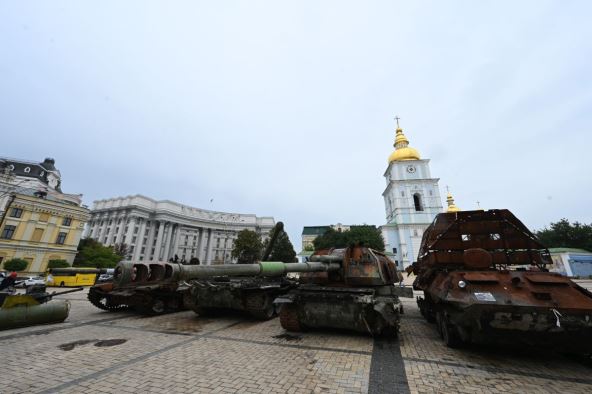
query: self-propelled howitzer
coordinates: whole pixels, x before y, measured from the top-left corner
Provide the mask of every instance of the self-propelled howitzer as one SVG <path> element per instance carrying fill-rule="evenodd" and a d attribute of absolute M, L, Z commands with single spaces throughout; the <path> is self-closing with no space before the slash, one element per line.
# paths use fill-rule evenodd
<path fill-rule="evenodd" d="M 300 331 L 310 328 L 328 328 L 347 329 L 377 335 L 388 334 L 397 335 L 402 307 L 398 296 L 412 297 L 412 289 L 399 286 L 402 276 L 396 269 L 396 264 L 383 253 L 363 246 L 354 246 L 343 249 L 335 248 L 316 251 L 310 258 L 312 264 L 326 264 L 340 268 L 325 271 L 300 274 L 300 285 L 283 296 L 276 299 L 275 303 L 281 306 L 279 314 L 282 327 L 290 331 Z"/>

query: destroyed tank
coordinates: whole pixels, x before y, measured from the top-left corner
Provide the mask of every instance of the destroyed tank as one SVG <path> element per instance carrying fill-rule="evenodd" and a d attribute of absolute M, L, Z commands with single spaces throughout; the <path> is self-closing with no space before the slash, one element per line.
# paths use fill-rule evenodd
<path fill-rule="evenodd" d="M 212 270 L 214 276 L 201 279 L 194 279 L 190 281 L 190 288 L 186 294 L 185 301 L 196 313 L 203 316 L 212 314 L 225 309 L 243 311 L 260 320 L 268 320 L 276 315 L 276 310 L 273 302 L 276 297 L 295 287 L 297 283 L 285 275 L 275 276 L 245 276 L 241 274 L 238 276 L 226 275 L 223 271 L 218 274 Z M 284 227 L 282 222 L 277 222 L 262 257 L 261 261 L 268 261 L 274 246 L 280 235 L 284 233 Z"/>
<path fill-rule="evenodd" d="M 424 233 L 418 259 L 407 271 L 417 275 L 413 288 L 424 291 L 424 296 L 416 299 L 422 315 L 430 322 L 435 322 L 440 335 L 448 346 L 455 347 L 465 343 L 479 343 L 540 345 L 565 351 L 592 353 L 592 294 L 566 277 L 548 271 L 546 266 L 552 264 L 549 252 L 531 232 L 508 210 L 479 210 L 439 214 Z"/>
<path fill-rule="evenodd" d="M 334 249 L 317 251 L 310 257 L 309 261 L 330 265 L 338 268 L 316 273 L 307 272 L 300 275 L 300 285 L 274 301 L 280 308 L 279 316 L 282 327 L 289 331 L 301 331 L 311 328 L 329 328 L 346 329 L 376 335 L 396 335 L 399 328 L 400 315 L 404 312 L 398 296 L 413 297 L 412 289 L 399 286 L 403 276 L 396 270 L 396 264 L 381 252 L 362 246 L 356 246 L 343 249 Z"/>
<path fill-rule="evenodd" d="M 183 291 L 188 289 L 177 281 L 164 274 L 168 268 L 167 263 L 155 262 L 135 264 L 128 261 L 118 263 L 115 273 L 123 267 L 133 267 L 133 274 L 134 280 L 124 284 L 114 281 L 94 285 L 89 289 L 88 300 L 97 308 L 108 311 L 119 311 L 131 309 L 143 314 L 158 314 L 177 311 L 183 309 Z"/>
<path fill-rule="evenodd" d="M 272 283 L 270 294 L 263 285 L 254 287 L 252 293 L 248 290 L 243 291 L 241 297 L 235 297 L 230 288 L 224 288 L 222 292 L 229 292 L 223 296 L 232 297 L 236 304 L 229 303 L 225 304 L 236 309 L 245 310 L 258 317 L 259 311 L 263 317 L 268 318 L 266 309 L 271 302 L 263 299 L 273 296 L 278 289 L 273 284 L 272 280 L 275 278 L 279 280 L 291 272 L 307 272 L 330 271 L 338 270 L 340 265 L 332 263 L 288 263 L 264 261 L 259 263 L 249 264 L 205 265 L 185 265 L 165 262 L 156 264 L 139 262 L 120 262 L 115 269 L 113 283 L 114 289 L 130 289 L 147 288 L 153 286 L 160 286 L 164 283 L 182 283 L 193 282 L 194 292 L 188 291 L 176 291 L 180 295 L 184 292 L 186 303 L 198 313 L 203 305 L 196 283 L 206 284 L 211 282 L 212 278 L 225 277 L 230 281 L 223 286 L 230 286 L 234 283 L 244 290 L 248 286 L 241 282 L 234 282 L 230 280 L 243 278 L 249 281 L 259 278 L 266 279 L 268 284 Z M 209 306 L 218 300 L 208 300 Z M 251 293 L 256 300 L 250 299 Z M 211 291 L 205 294 L 211 295 Z"/>
<path fill-rule="evenodd" d="M 78 288 L 61 292 L 57 292 L 47 293 L 45 285 L 35 285 L 28 287 L 25 294 L 17 294 L 10 290 L 0 291 L 0 330 L 41 324 L 58 323 L 63 321 L 69 316 L 70 304 L 68 300 L 52 300 L 53 296 L 80 291 L 84 288 Z"/>

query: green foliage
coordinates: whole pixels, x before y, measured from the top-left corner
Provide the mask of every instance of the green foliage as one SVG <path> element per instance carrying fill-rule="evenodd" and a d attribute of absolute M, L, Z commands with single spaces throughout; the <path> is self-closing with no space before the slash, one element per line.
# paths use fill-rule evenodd
<path fill-rule="evenodd" d="M 75 258 L 73 265 L 75 267 L 111 268 L 115 267 L 117 263 L 123 259 L 123 256 L 117 254 L 115 250 L 111 247 L 104 246 L 99 242 L 91 238 L 85 238 L 80 241 L 78 248 L 78 252 Z"/>
<path fill-rule="evenodd" d="M 592 251 L 592 224 L 582 224 L 576 221 L 572 224 L 565 218 L 557 222 L 550 224 L 550 228 L 545 228 L 535 233 L 539 239 L 546 247 L 553 248 L 563 247 L 570 248 L 578 248 Z"/>
<path fill-rule="evenodd" d="M 62 259 L 56 259 L 52 260 L 49 260 L 47 268 L 49 269 L 52 268 L 66 268 L 70 267 L 70 265 L 66 260 Z"/>
<path fill-rule="evenodd" d="M 297 262 L 296 253 L 287 233 L 282 230 L 278 236 L 275 243 L 272 248 L 268 261 L 280 261 L 286 263 Z M 264 244 L 264 250 L 268 247 L 270 241 L 273 237 L 276 230 L 275 226 L 270 233 Z"/>
<path fill-rule="evenodd" d="M 26 260 L 18 258 L 14 258 L 9 260 L 4 263 L 4 269 L 8 271 L 22 271 L 26 269 L 28 265 L 28 263 Z"/>
<path fill-rule="evenodd" d="M 263 245 L 260 236 L 256 232 L 246 229 L 239 232 L 235 241 L 232 253 L 232 258 L 236 258 L 239 264 L 248 264 L 253 263 L 260 258 Z"/>
<path fill-rule="evenodd" d="M 370 248 L 380 251 L 385 251 L 385 246 L 381 231 L 376 226 L 370 225 L 362 225 L 360 226 L 351 226 L 350 230 L 348 231 L 339 232 L 331 228 L 324 234 L 316 238 L 313 242 L 315 249 L 344 248 L 353 245 L 362 244 Z"/>
<path fill-rule="evenodd" d="M 314 245 L 312 244 L 307 244 L 304 248 L 305 251 L 314 251 Z"/>

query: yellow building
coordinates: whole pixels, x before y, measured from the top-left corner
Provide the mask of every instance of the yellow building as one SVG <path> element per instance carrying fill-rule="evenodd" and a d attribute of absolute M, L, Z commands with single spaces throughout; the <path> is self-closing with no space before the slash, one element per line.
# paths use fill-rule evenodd
<path fill-rule="evenodd" d="M 90 218 L 89 210 L 81 205 L 81 195 L 67 194 L 61 191 L 61 174 L 55 167 L 53 158 L 40 163 L 12 159 L 0 158 L 0 270 L 2 270 L 6 261 L 15 258 L 25 259 L 29 264 L 23 273 L 34 274 L 45 272 L 49 260 L 66 260 L 72 265 L 85 224 Z"/>
<path fill-rule="evenodd" d="M 6 207 L 0 229 L 0 264 L 14 258 L 22 258 L 30 263 L 24 272 L 29 273 L 41 273 L 46 271 L 49 260 L 67 260 L 71 265 L 77 252 L 77 247 L 81 237 L 84 225 L 90 216 L 89 209 L 54 200 L 21 194 L 14 194 Z"/>

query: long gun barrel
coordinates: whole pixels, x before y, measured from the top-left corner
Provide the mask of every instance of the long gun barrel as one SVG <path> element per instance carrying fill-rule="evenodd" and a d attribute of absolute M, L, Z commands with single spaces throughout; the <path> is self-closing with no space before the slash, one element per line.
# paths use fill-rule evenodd
<path fill-rule="evenodd" d="M 342 267 L 339 263 L 310 262 L 305 263 L 262 262 L 254 264 L 240 264 L 209 266 L 202 266 L 184 265 L 173 263 L 146 263 L 122 262 L 115 268 L 114 283 L 119 286 L 130 284 L 147 284 L 165 281 L 174 281 L 209 278 L 219 276 L 253 276 L 276 277 L 292 272 L 318 272 L 337 271 Z"/>

